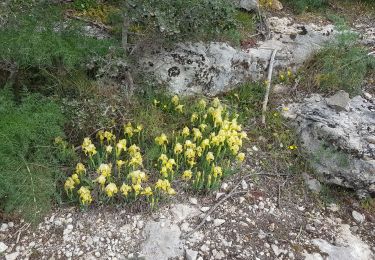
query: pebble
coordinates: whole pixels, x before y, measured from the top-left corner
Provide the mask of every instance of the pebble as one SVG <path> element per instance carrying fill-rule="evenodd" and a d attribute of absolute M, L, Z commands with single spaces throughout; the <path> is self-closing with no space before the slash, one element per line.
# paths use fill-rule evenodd
<path fill-rule="evenodd" d="M 225 224 L 225 220 L 223 219 L 215 219 L 213 223 L 215 227 L 216 226 L 219 226 L 223 224 L 224 222 Z"/>
<path fill-rule="evenodd" d="M 242 204 L 246 199 L 243 197 L 239 197 L 239 203 Z"/>
<path fill-rule="evenodd" d="M 0 254 L 4 252 L 8 249 L 8 246 L 2 242 L 0 242 Z"/>
<path fill-rule="evenodd" d="M 210 207 L 203 207 L 200 209 L 202 212 L 206 212 L 211 209 L 210 208 Z"/>
<path fill-rule="evenodd" d="M 247 190 L 248 189 L 248 185 L 246 181 L 244 180 L 242 180 L 241 183 L 242 189 Z"/>
<path fill-rule="evenodd" d="M 336 212 L 340 210 L 338 209 L 340 209 L 338 205 L 334 203 L 332 203 L 328 206 L 328 210 L 331 210 L 329 211 Z"/>
<path fill-rule="evenodd" d="M 260 150 L 255 146 L 252 147 L 253 151 L 255 151 L 256 152 Z"/>
<path fill-rule="evenodd" d="M 100 252 L 96 251 L 98 252 L 95 252 L 95 256 L 99 258 L 101 256 Z"/>
<path fill-rule="evenodd" d="M 8 224 L 4 223 L 3 223 L 0 228 L 0 231 L 3 232 L 7 231 L 8 227 Z"/>
<path fill-rule="evenodd" d="M 216 195 L 216 200 L 217 200 L 226 193 L 217 192 Z"/>
<path fill-rule="evenodd" d="M 352 213 L 352 215 L 355 221 L 360 224 L 365 221 L 365 216 L 362 214 L 354 210 Z"/>
<path fill-rule="evenodd" d="M 196 260 L 198 256 L 198 252 L 190 249 L 188 249 L 186 247 L 185 252 L 185 259 L 188 260 Z"/>
<path fill-rule="evenodd" d="M 203 244 L 200 248 L 200 249 L 203 253 L 207 253 L 209 251 L 209 247 L 205 244 Z"/>
<path fill-rule="evenodd" d="M 222 191 L 223 190 L 227 190 L 229 186 L 227 183 L 223 182 L 221 186 Z"/>
<path fill-rule="evenodd" d="M 197 205 L 198 203 L 197 199 L 192 197 L 190 198 L 189 199 L 190 203 L 194 205 Z"/>
<path fill-rule="evenodd" d="M 8 260 L 16 260 L 19 254 L 19 252 L 15 252 L 7 255 L 5 255 L 5 259 Z"/>

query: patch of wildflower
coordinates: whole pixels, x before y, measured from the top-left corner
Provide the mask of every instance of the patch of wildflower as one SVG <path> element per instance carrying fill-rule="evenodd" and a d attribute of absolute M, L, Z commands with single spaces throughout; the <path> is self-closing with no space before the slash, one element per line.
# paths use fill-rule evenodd
<path fill-rule="evenodd" d="M 107 131 L 99 131 L 96 136 L 96 139 L 84 138 L 82 145 L 82 153 L 86 159 L 76 165 L 72 173 L 66 180 L 64 184 L 64 188 L 68 196 L 72 199 L 76 199 L 82 206 L 87 206 L 94 202 L 123 201 L 129 202 L 140 199 L 148 202 L 153 206 L 155 202 L 159 200 L 159 197 L 172 195 L 175 193 L 169 182 L 161 187 L 149 180 L 147 172 L 143 168 L 143 159 L 141 147 L 143 138 L 143 126 L 128 123 L 123 126 L 123 132 L 117 137 L 113 132 Z M 176 164 L 173 159 L 168 159 L 165 165 L 168 170 L 172 170 Z M 168 142 L 166 135 L 161 135 L 158 139 L 161 146 L 166 146 Z M 176 145 L 176 153 L 182 152 L 182 148 Z M 59 138 L 56 142 L 62 142 Z M 164 191 L 160 193 L 160 187 Z"/>
<path fill-rule="evenodd" d="M 157 164 L 161 179 L 167 180 L 171 182 L 176 178 L 180 178 L 184 181 L 192 184 L 195 189 L 210 189 L 218 186 L 225 173 L 231 166 L 232 162 L 242 163 L 245 159 L 245 154 L 240 151 L 243 144 L 243 140 L 247 138 L 247 134 L 243 131 L 241 126 L 237 122 L 238 115 L 229 111 L 221 102 L 217 97 L 210 102 L 203 99 L 199 100 L 191 112 L 189 123 L 169 137 L 163 133 L 159 136 L 155 138 L 155 143 L 160 149 L 160 156 Z M 181 100 L 175 95 L 169 103 L 175 106 L 181 105 Z"/>

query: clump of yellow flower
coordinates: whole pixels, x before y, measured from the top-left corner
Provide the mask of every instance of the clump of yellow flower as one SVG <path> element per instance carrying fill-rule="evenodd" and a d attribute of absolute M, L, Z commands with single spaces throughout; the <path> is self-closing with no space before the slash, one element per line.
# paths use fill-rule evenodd
<path fill-rule="evenodd" d="M 82 186 L 77 192 L 80 197 L 80 200 L 83 205 L 88 205 L 92 203 L 92 199 L 90 190 L 86 187 Z"/>
<path fill-rule="evenodd" d="M 91 138 L 84 138 L 83 144 L 82 145 L 82 149 L 86 155 L 89 155 L 90 157 L 96 154 L 97 153 L 95 145 L 94 145 L 90 139 Z"/>
<path fill-rule="evenodd" d="M 105 188 L 105 193 L 106 193 L 108 197 L 113 197 L 116 193 L 117 195 L 118 189 L 115 183 L 109 183 Z"/>

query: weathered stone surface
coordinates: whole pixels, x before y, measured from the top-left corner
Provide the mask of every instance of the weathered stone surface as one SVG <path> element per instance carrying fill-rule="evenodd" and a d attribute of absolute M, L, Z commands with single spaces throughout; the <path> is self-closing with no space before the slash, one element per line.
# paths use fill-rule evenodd
<path fill-rule="evenodd" d="M 375 145 L 369 141 L 375 136 L 375 108 L 374 104 L 359 96 L 352 98 L 348 104 L 348 111 L 338 111 L 328 105 L 326 99 L 317 94 L 305 99 L 303 103 L 291 104 L 288 111 L 283 111 L 283 115 L 292 120 L 297 129 L 303 147 L 310 156 L 312 164 L 316 171 L 322 175 L 326 181 L 332 183 L 354 189 L 358 192 L 364 191 L 375 193 L 374 187 L 375 181 Z"/>
<path fill-rule="evenodd" d="M 348 107 L 350 100 L 349 94 L 344 91 L 341 90 L 332 96 L 328 98 L 326 98 L 327 105 L 337 110 L 337 111 L 348 110 Z"/>
<path fill-rule="evenodd" d="M 141 66 L 155 76 L 159 83 L 166 84 L 171 92 L 183 95 L 202 94 L 213 95 L 230 90 L 237 84 L 247 81 L 256 81 L 264 78 L 273 49 L 278 49 L 275 62 L 275 69 L 288 67 L 295 68 L 299 66 L 326 42 L 332 40 L 333 25 L 319 26 L 312 24 L 296 24 L 289 18 L 270 17 L 268 21 L 271 32 L 270 40 L 258 42 L 256 47 L 243 50 L 236 49 L 225 43 L 216 42 L 206 43 L 191 43 L 177 44 L 173 50 L 163 50 L 146 53 L 140 61 Z"/>
<path fill-rule="evenodd" d="M 241 8 L 245 10 L 250 11 L 258 9 L 259 5 L 258 0 L 234 0 L 236 7 Z"/>
<path fill-rule="evenodd" d="M 374 256 L 371 251 L 370 247 L 365 243 L 358 237 L 352 234 L 350 230 L 350 226 L 344 224 L 339 227 L 339 232 L 335 240 L 335 245 L 331 244 L 325 240 L 321 239 L 314 239 L 312 243 L 319 248 L 322 253 L 328 255 L 328 259 L 353 260 L 351 259 L 372 260 Z M 305 254 L 306 259 L 324 259 L 318 254 L 313 255 L 309 254 Z"/>
<path fill-rule="evenodd" d="M 163 221 L 159 222 L 152 221 L 147 223 L 144 232 L 146 238 L 145 242 L 141 245 L 141 252 L 145 257 L 146 260 L 155 260 L 153 259 L 167 260 L 171 258 L 182 256 L 184 253 L 182 240 L 181 242 L 180 238 L 181 232 L 178 226 L 168 220 Z"/>

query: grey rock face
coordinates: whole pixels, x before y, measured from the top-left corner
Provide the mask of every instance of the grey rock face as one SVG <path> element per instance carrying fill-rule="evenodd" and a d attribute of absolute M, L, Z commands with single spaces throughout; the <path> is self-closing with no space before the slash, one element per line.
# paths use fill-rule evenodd
<path fill-rule="evenodd" d="M 375 135 L 375 108 L 374 104 L 359 96 L 352 98 L 347 105 L 347 111 L 343 110 L 339 111 L 329 106 L 327 100 L 319 95 L 315 94 L 310 97 L 305 99 L 303 103 L 293 104 L 289 106 L 289 110 L 283 112 L 283 115 L 292 121 L 296 127 L 303 147 L 311 159 L 312 165 L 318 173 L 322 174 L 327 182 L 355 189 L 357 192 L 364 191 L 375 193 L 374 187 L 375 181 L 375 145 L 370 142 Z M 329 100 L 335 99 L 336 95 L 328 99 Z"/>
<path fill-rule="evenodd" d="M 248 11 L 256 10 L 259 6 L 258 0 L 234 0 L 236 7 L 241 8 Z"/>
<path fill-rule="evenodd" d="M 292 19 L 272 17 L 267 20 L 271 31 L 271 39 L 266 41 L 259 41 L 256 47 L 243 50 L 236 49 L 225 43 L 216 42 L 208 43 L 191 43 L 177 44 L 173 50 L 163 50 L 145 53 L 139 64 L 162 84 L 166 84 L 169 88 L 170 92 L 182 95 L 204 94 L 213 96 L 231 89 L 237 84 L 248 81 L 256 81 L 261 79 L 265 76 L 273 48 L 278 50 L 275 62 L 275 69 L 288 67 L 297 68 L 308 58 L 325 43 L 333 39 L 333 26 L 329 25 L 320 27 L 313 24 L 306 25 L 293 23 Z"/>
<path fill-rule="evenodd" d="M 336 245 L 331 244 L 325 240 L 321 239 L 314 239 L 313 244 L 317 246 L 321 252 L 329 256 L 327 259 L 334 259 L 349 260 L 356 259 L 369 260 L 373 259 L 374 255 L 371 251 L 370 247 L 359 238 L 351 233 L 349 225 L 341 225 L 337 236 L 335 240 L 336 241 Z M 305 254 L 305 259 L 324 259 L 318 254 Z"/>
<path fill-rule="evenodd" d="M 182 240 L 181 242 L 180 238 L 181 232 L 179 228 L 176 224 L 172 223 L 168 220 L 157 222 L 153 221 L 148 223 L 145 228 L 144 233 L 147 238 L 145 242 L 142 245 L 141 252 L 145 257 L 146 260 L 155 260 L 153 259 L 167 260 L 170 258 L 179 257 L 184 253 Z"/>

